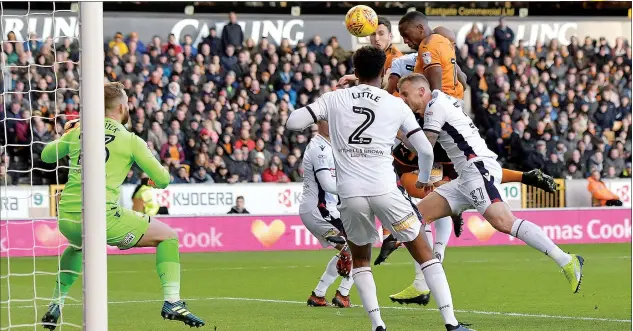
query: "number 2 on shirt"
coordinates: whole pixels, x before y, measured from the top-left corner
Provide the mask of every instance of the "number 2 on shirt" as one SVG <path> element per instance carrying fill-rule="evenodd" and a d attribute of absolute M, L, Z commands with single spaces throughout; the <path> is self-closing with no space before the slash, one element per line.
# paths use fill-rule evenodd
<path fill-rule="evenodd" d="M 363 107 L 359 107 L 353 106 L 353 112 L 357 114 L 365 115 L 366 119 L 352 132 L 348 139 L 348 144 L 360 144 L 364 145 L 372 143 L 372 138 L 368 137 L 361 137 L 365 130 L 367 130 L 373 123 L 375 119 L 375 114 L 373 110 Z"/>

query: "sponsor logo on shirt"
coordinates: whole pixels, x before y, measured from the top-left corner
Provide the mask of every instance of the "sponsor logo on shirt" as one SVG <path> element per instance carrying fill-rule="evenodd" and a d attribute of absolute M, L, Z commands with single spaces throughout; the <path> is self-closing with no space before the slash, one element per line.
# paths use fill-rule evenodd
<path fill-rule="evenodd" d="M 432 61 L 430 52 L 425 52 L 421 54 L 423 55 L 422 56 L 423 62 L 425 65 L 431 64 Z"/>

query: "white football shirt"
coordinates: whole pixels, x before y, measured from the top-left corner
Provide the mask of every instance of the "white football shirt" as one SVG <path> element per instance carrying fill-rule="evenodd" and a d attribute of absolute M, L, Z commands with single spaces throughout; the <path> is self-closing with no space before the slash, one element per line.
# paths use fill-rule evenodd
<path fill-rule="evenodd" d="M 412 53 L 400 57 L 393 60 L 391 70 L 391 75 L 396 75 L 400 78 L 405 77 L 413 73 L 416 63 L 417 53 Z"/>
<path fill-rule="evenodd" d="M 299 207 L 299 214 L 308 213 L 318 206 L 321 208 L 325 207 L 332 218 L 339 218 L 340 214 L 336 207 L 338 203 L 338 197 L 323 190 L 317 177 L 317 173 L 321 171 L 327 171 L 331 176 L 335 177 L 335 166 L 332 153 L 331 143 L 320 135 L 315 135 L 307 146 L 303 158 L 303 166 L 304 170 L 303 181 L 303 190 L 302 201 Z"/>
<path fill-rule="evenodd" d="M 497 155 L 493 152 L 489 150 L 485 142 L 481 137 L 477 128 L 470 117 L 464 113 L 461 103 L 458 99 L 448 95 L 439 90 L 432 91 L 432 98 L 427 107 L 424 114 L 424 130 L 434 132 L 439 134 L 438 140 L 453 164 L 458 174 L 466 167 L 467 161 L 477 157 L 492 157 L 496 159 Z"/>
<path fill-rule="evenodd" d="M 399 128 L 406 134 L 421 130 L 412 111 L 402 100 L 377 87 L 363 84 L 351 88 L 341 89 L 326 93 L 316 101 L 306 107 L 315 117 L 314 120 L 328 120 L 330 136 L 336 168 L 337 184 L 337 192 L 341 198 L 361 196 L 375 196 L 388 193 L 396 187 L 396 175 L 392 165 L 393 159 L 391 151 L 396 134 Z"/>

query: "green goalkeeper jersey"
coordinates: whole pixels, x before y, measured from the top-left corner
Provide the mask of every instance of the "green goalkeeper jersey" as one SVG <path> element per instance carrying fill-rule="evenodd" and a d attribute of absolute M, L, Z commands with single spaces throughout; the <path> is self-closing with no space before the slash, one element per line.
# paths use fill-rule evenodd
<path fill-rule="evenodd" d="M 105 118 L 105 139 L 106 185 L 106 208 L 109 209 L 118 205 L 120 192 L 120 187 L 134 162 L 154 181 L 157 187 L 164 188 L 170 183 L 170 173 L 158 162 L 147 147 L 146 143 L 139 137 L 128 131 L 121 123 L 109 118 Z M 53 163 L 67 155 L 70 157 L 69 172 L 69 177 L 61 196 L 59 209 L 65 212 L 82 212 L 82 198 L 81 185 L 82 181 L 81 168 L 81 136 L 78 122 L 68 129 L 61 138 L 46 145 L 40 158 L 47 163 Z"/>

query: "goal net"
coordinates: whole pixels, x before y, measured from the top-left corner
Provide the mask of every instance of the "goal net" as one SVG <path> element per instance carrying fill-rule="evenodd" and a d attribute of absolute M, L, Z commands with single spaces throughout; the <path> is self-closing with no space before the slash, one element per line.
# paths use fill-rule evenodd
<path fill-rule="evenodd" d="M 41 320 L 52 298 L 59 276 L 60 258 L 68 243 L 58 230 L 56 216 L 61 191 L 68 178 L 69 166 L 67 157 L 52 164 L 43 162 L 40 156 L 45 145 L 61 136 L 66 122 L 80 118 L 81 104 L 80 96 L 86 94 L 79 88 L 86 76 L 80 67 L 80 59 L 85 51 L 80 48 L 80 12 L 69 3 L 12 3 L 0 2 L 1 64 L 0 90 L 0 201 L 0 330 L 41 330 L 43 326 Z M 56 330 L 68 330 L 81 329 L 85 321 L 82 305 L 84 301 L 81 284 L 80 279 L 65 298 L 63 311 Z M 103 97 L 103 73 L 101 70 L 101 81 L 98 93 Z M 102 46 L 94 50 L 103 54 Z"/>

